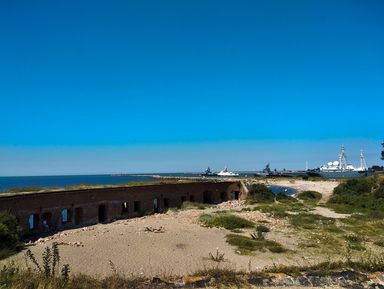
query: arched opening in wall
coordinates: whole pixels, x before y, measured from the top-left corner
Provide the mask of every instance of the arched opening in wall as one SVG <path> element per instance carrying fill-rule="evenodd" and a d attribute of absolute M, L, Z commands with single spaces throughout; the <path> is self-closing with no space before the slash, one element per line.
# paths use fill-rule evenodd
<path fill-rule="evenodd" d="M 52 226 L 52 213 L 48 212 L 46 212 L 42 214 L 42 221 L 43 231 L 46 232 L 47 232 L 53 229 Z"/>
<path fill-rule="evenodd" d="M 227 193 L 225 192 L 221 192 L 220 196 L 221 202 L 226 202 L 228 200 L 227 195 Z"/>
<path fill-rule="evenodd" d="M 169 199 L 167 198 L 165 198 L 163 199 L 164 209 L 168 209 L 169 207 Z"/>
<path fill-rule="evenodd" d="M 129 213 L 129 209 L 128 202 L 123 202 L 122 205 L 122 212 L 123 216 L 124 214 L 128 214 Z"/>
<path fill-rule="evenodd" d="M 139 213 L 140 213 L 141 208 L 140 203 L 139 201 L 134 201 L 134 212 Z"/>
<path fill-rule="evenodd" d="M 28 218 L 28 228 L 30 231 L 34 231 L 34 230 L 38 229 L 39 218 L 37 214 L 30 214 Z"/>
<path fill-rule="evenodd" d="M 233 191 L 231 195 L 232 195 L 232 200 L 238 200 L 239 198 L 239 193 L 240 195 L 239 191 Z"/>
<path fill-rule="evenodd" d="M 212 192 L 208 191 L 204 191 L 206 192 L 203 192 L 203 203 L 208 203 L 208 204 L 212 203 Z"/>
<path fill-rule="evenodd" d="M 83 222 L 83 208 L 79 207 L 76 207 L 74 211 L 75 215 L 74 220 L 75 218 L 75 225 L 81 225 Z"/>
<path fill-rule="evenodd" d="M 101 223 L 105 222 L 107 219 L 106 205 L 104 204 L 102 204 L 98 206 L 98 221 Z"/>
<path fill-rule="evenodd" d="M 65 208 L 61 210 L 61 223 L 63 224 L 67 223 L 71 221 L 70 210 L 66 208 Z"/>
<path fill-rule="evenodd" d="M 194 202 L 195 200 L 193 195 L 190 195 L 189 198 L 190 202 Z"/>
<path fill-rule="evenodd" d="M 155 197 L 153 200 L 153 209 L 154 213 L 159 213 L 160 209 L 160 202 L 159 198 Z"/>
<path fill-rule="evenodd" d="M 186 196 L 181 196 L 181 205 L 187 200 Z"/>

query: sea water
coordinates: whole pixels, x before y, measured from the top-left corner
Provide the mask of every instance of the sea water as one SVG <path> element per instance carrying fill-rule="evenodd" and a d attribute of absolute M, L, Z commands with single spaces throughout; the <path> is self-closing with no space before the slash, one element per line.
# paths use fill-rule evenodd
<path fill-rule="evenodd" d="M 160 174 L 148 174 L 106 175 L 73 175 L 51 176 L 31 176 L 9 177 L 0 177 L 0 191 L 12 189 L 45 188 L 60 188 L 81 185 L 103 185 L 126 184 L 133 182 L 158 182 L 163 179 L 158 178 L 154 178 L 151 176 L 155 175 L 171 177 L 199 177 L 199 174 L 187 173 L 164 173 Z M 278 186 L 270 186 L 270 189 L 276 194 L 284 192 L 288 195 L 294 194 L 295 190 L 291 188 Z"/>
<path fill-rule="evenodd" d="M 0 190 L 6 190 L 18 188 L 53 188 L 73 186 L 80 185 L 101 185 L 124 184 L 132 182 L 160 181 L 159 179 L 155 179 L 148 175 L 124 175 L 120 176 L 116 175 L 66 175 L 62 176 L 33 176 L 11 177 L 0 177 Z"/>

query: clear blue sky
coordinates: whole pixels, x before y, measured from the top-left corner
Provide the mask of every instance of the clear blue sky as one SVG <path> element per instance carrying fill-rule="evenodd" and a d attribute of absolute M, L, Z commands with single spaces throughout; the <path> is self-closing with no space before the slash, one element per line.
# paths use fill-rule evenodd
<path fill-rule="evenodd" d="M 369 165 L 379 164 L 380 142 L 384 137 L 384 1 L 325 0 L 205 1 L 25 1 L 1 0 L 0 9 L 0 175 L 29 175 L 83 173 L 198 171 L 209 165 L 217 169 L 226 164 L 237 170 L 261 169 L 269 159 L 273 168 L 303 168 L 307 159 L 313 167 L 336 157 L 342 143 L 356 164 L 360 147 L 366 151 Z"/>

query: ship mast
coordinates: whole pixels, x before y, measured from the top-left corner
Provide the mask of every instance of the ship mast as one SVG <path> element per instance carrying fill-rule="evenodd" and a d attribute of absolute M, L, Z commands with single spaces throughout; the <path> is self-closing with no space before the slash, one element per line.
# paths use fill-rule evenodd
<path fill-rule="evenodd" d="M 360 168 L 363 170 L 367 170 L 367 167 L 364 155 L 363 154 L 363 150 L 361 150 L 360 159 Z"/>
<path fill-rule="evenodd" d="M 343 145 L 342 145 L 341 149 L 341 153 L 339 155 L 339 169 L 341 170 L 345 170 L 347 166 L 347 157 L 345 153 L 345 149 Z"/>

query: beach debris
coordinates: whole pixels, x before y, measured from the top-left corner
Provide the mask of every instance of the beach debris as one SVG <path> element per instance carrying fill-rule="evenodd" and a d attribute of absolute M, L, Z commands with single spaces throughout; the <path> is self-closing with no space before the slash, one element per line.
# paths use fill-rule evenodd
<path fill-rule="evenodd" d="M 229 200 L 231 201 L 224 202 L 217 205 L 216 207 L 222 209 L 230 209 L 241 208 L 245 206 L 245 200 Z"/>
<path fill-rule="evenodd" d="M 41 238 L 34 242 L 30 241 L 26 244 L 29 246 L 40 244 L 43 244 L 50 241 L 52 241 L 56 238 L 53 236 L 49 236 L 51 237 Z M 59 245 L 64 245 L 78 247 L 84 247 L 83 243 L 79 241 L 69 242 L 61 241 L 57 241 L 55 242 Z"/>
<path fill-rule="evenodd" d="M 209 282 L 211 278 L 207 276 L 193 276 L 187 275 L 182 277 L 182 285 L 197 287 L 206 287 Z"/>
<path fill-rule="evenodd" d="M 165 228 L 163 226 L 157 227 L 159 228 L 155 228 L 150 226 L 149 227 L 145 227 L 144 231 L 146 232 L 159 233 L 165 233 Z"/>
<path fill-rule="evenodd" d="M 371 273 L 368 277 L 370 280 L 372 282 L 376 284 L 384 285 L 384 273 L 376 272 L 375 273 Z"/>
<path fill-rule="evenodd" d="M 70 242 L 61 241 L 56 243 L 59 245 L 69 246 L 80 247 L 84 247 L 83 243 L 79 241 L 71 242 Z"/>

